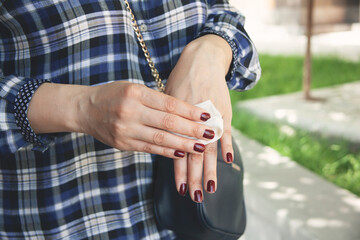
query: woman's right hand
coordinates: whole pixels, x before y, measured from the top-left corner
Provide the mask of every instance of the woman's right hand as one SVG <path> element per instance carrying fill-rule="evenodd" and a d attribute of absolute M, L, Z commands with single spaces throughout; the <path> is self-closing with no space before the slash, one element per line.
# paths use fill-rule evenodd
<path fill-rule="evenodd" d="M 44 133 L 64 131 L 71 131 L 87 133 L 104 143 L 121 150 L 139 151 L 162 155 L 171 158 L 182 158 L 187 153 L 200 153 L 205 150 L 205 146 L 195 140 L 185 138 L 171 133 L 173 132 L 199 139 L 211 139 L 214 135 L 213 131 L 204 125 L 197 123 L 208 119 L 208 114 L 202 109 L 175 98 L 158 92 L 142 85 L 121 81 L 92 87 L 78 86 L 81 90 L 81 94 L 68 100 L 63 99 L 64 104 L 71 102 L 73 109 L 64 114 L 73 113 L 71 127 L 69 123 L 64 129 L 58 126 L 52 131 L 48 124 L 44 130 L 44 126 L 35 120 L 40 117 L 35 113 L 39 111 L 35 108 L 36 104 L 44 104 L 45 99 L 41 99 L 41 91 L 46 97 L 57 96 L 44 92 L 46 88 L 51 91 L 57 84 L 43 84 L 35 93 L 29 107 L 29 121 L 36 133 Z M 67 85 L 68 90 L 77 87 L 75 86 Z M 55 100 L 49 99 L 48 103 Z"/>

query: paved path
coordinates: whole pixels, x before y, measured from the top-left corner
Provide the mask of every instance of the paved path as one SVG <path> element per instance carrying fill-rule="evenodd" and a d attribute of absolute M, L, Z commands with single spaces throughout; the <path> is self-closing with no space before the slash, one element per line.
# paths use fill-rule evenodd
<path fill-rule="evenodd" d="M 248 214 L 248 225 L 246 233 L 242 240 L 336 240 L 340 239 L 353 240 L 360 240 L 360 200 L 357 196 L 326 181 L 270 148 L 262 145 L 250 139 L 235 131 L 234 135 L 242 150 L 245 169 L 245 190 Z M 247 110 L 264 119 L 275 122 L 281 122 L 285 125 L 295 126 L 312 132 L 316 132 L 329 137 L 344 138 L 360 146 L 360 81 L 329 88 L 318 89 L 312 91 L 312 96 L 324 99 L 320 101 L 305 101 L 301 93 L 286 94 L 241 102 L 236 106 L 240 109 Z M 283 129 L 290 132 L 292 127 L 287 127 Z"/>
<path fill-rule="evenodd" d="M 342 138 L 360 145 L 360 81 L 357 82 L 350 83 L 334 87 L 312 90 L 312 96 L 323 99 L 320 101 L 305 101 L 303 97 L 302 93 L 297 93 L 274 96 L 241 102 L 238 103 L 237 108 L 246 110 L 264 119 L 274 122 L 281 122 L 291 126 L 294 126 L 329 137 Z"/>
<path fill-rule="evenodd" d="M 274 150 L 246 137 L 237 131 L 233 130 L 236 141 L 240 147 L 243 159 L 245 172 L 244 186 L 248 218 L 247 230 L 241 240 L 360 240 L 360 199 L 353 194 L 330 183 L 310 172 L 288 158 L 281 155 Z"/>

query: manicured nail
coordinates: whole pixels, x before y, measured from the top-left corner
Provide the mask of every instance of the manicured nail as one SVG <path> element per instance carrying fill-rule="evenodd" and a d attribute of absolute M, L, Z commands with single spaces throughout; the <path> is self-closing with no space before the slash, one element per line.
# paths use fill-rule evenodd
<path fill-rule="evenodd" d="M 228 163 L 232 163 L 233 161 L 233 156 L 229 151 L 226 155 L 226 159 Z"/>
<path fill-rule="evenodd" d="M 212 193 L 216 192 L 215 191 L 215 182 L 213 180 L 209 180 L 207 184 L 207 192 Z"/>
<path fill-rule="evenodd" d="M 175 156 L 181 158 L 183 158 L 185 156 L 185 152 L 177 150 L 174 152 L 174 154 Z"/>
<path fill-rule="evenodd" d="M 200 203 L 202 202 L 202 194 L 201 190 L 196 190 L 194 194 L 195 198 L 194 196 L 195 200 L 195 202 Z"/>
<path fill-rule="evenodd" d="M 215 132 L 213 130 L 207 129 L 206 129 L 203 135 L 203 137 L 209 139 L 213 139 L 215 135 Z"/>
<path fill-rule="evenodd" d="M 181 196 L 185 196 L 187 189 L 187 184 L 186 183 L 182 183 L 180 186 L 179 193 Z"/>
<path fill-rule="evenodd" d="M 202 121 L 206 121 L 211 118 L 211 115 L 209 113 L 203 112 L 205 113 L 202 113 L 200 118 Z"/>
<path fill-rule="evenodd" d="M 203 144 L 197 143 L 195 144 L 193 149 L 195 149 L 193 150 L 201 153 L 205 151 L 205 145 Z"/>

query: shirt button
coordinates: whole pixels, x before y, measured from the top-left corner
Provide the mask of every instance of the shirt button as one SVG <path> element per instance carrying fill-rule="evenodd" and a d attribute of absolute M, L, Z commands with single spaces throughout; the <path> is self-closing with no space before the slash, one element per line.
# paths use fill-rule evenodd
<path fill-rule="evenodd" d="M 147 31 L 147 26 L 145 24 L 141 24 L 140 27 L 140 29 L 142 32 Z"/>

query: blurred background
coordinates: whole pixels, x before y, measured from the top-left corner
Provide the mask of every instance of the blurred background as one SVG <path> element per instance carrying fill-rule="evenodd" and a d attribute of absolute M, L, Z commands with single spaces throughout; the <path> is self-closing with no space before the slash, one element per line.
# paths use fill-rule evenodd
<path fill-rule="evenodd" d="M 262 78 L 256 87 L 248 92 L 231 92 L 233 108 L 233 131 L 242 152 L 245 169 L 245 195 L 247 206 L 248 221 L 247 230 L 242 240 L 336 239 L 353 240 L 360 240 L 360 72 L 360 0 L 232 0 L 231 2 L 246 18 L 245 28 L 258 49 L 262 71 Z"/>

